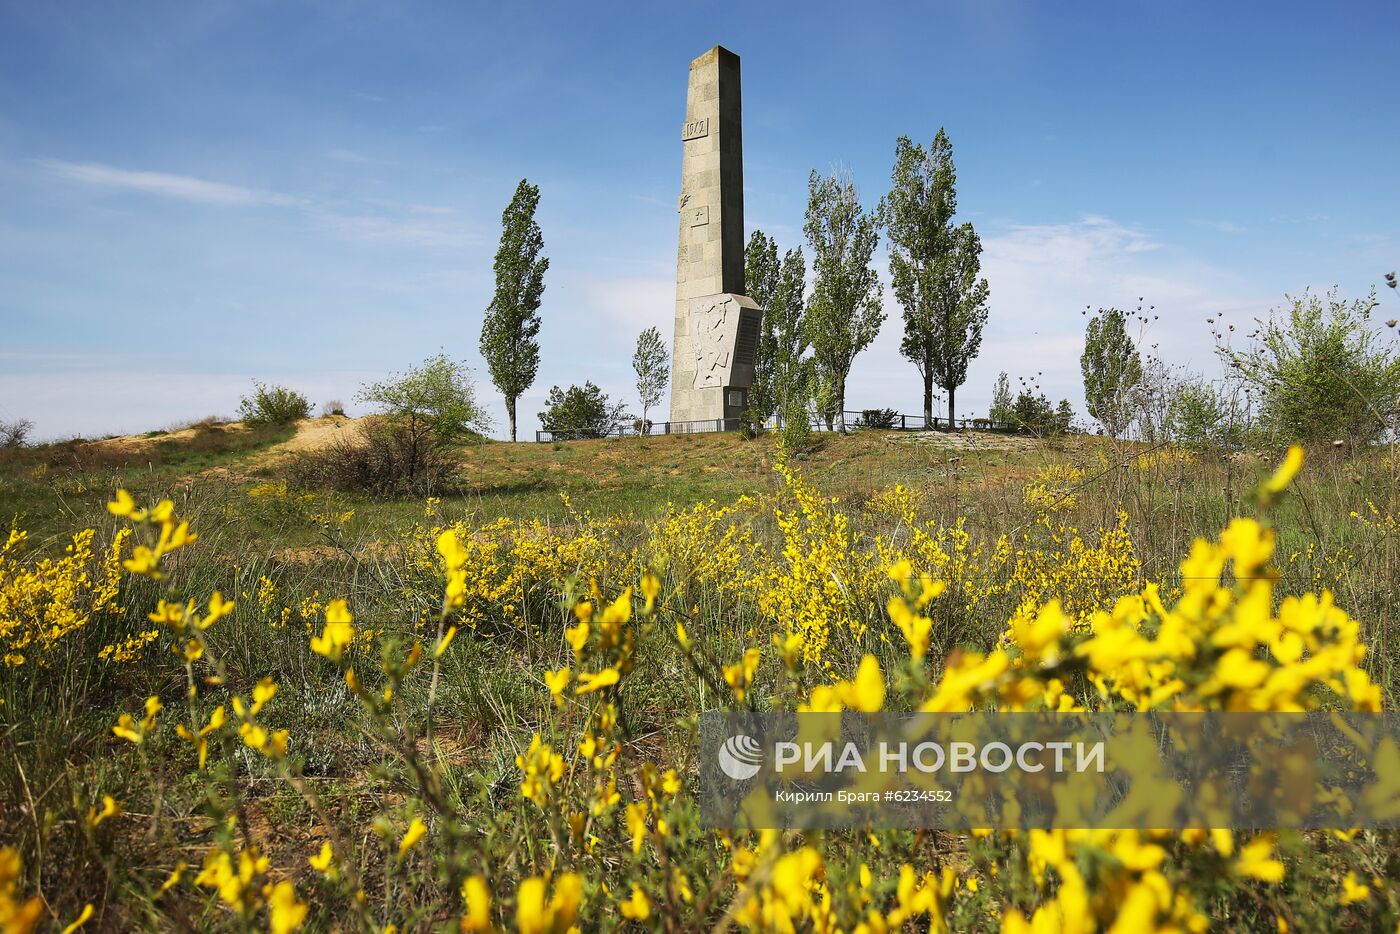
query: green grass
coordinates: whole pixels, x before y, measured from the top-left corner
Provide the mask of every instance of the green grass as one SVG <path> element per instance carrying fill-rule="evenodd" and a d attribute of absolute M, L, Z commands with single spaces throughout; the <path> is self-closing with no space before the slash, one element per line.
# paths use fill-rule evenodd
<path fill-rule="evenodd" d="M 346 727 L 346 689 L 333 668 L 307 651 L 307 626 L 296 615 L 286 628 L 271 628 L 255 601 L 261 577 L 277 583 L 279 605 L 348 597 L 360 624 L 403 646 L 421 634 L 417 610 L 437 600 L 436 580 L 415 579 L 403 560 L 402 542 L 424 519 L 424 500 L 291 490 L 285 495 L 250 495 L 280 477 L 267 451 L 291 436 L 291 428 L 233 432 L 220 427 L 117 451 L 68 443 L 29 451 L 0 463 L 0 510 L 30 534 L 37 551 L 57 552 L 74 529 L 92 526 L 107 540 L 118 525 L 104 508 L 114 489 L 125 486 L 146 502 L 168 495 L 201 536 L 197 547 L 174 558 L 172 576 L 184 593 L 204 596 L 217 589 L 240 602 L 239 610 L 210 633 L 231 676 L 230 690 L 244 692 L 269 672 L 282 684 L 270 725 L 293 729 L 310 779 L 352 824 L 400 796 L 408 779 L 380 748 Z M 1022 487 L 1050 464 L 1072 464 L 1084 471 L 1064 520 L 1083 530 L 1111 527 L 1124 510 L 1146 577 L 1174 587 L 1177 566 L 1198 536 L 1214 536 L 1232 516 L 1253 515 L 1256 485 L 1272 468 L 1277 455 L 1138 462 L 1141 446 L 1083 438 L 1003 449 L 964 449 L 945 439 L 866 433 L 827 439 L 797 466 L 823 494 L 840 498 L 856 529 L 898 534 L 898 521 L 867 508 L 872 496 L 899 483 L 920 493 L 922 516 L 950 523 L 963 516 L 975 541 L 988 542 L 1028 527 Z M 100 863 L 101 855 L 74 830 L 72 802 L 91 802 L 100 789 L 122 800 L 140 800 L 132 749 L 113 740 L 109 729 L 118 711 L 134 712 L 148 693 L 177 699 L 185 676 L 179 657 L 159 652 L 130 667 L 101 666 L 78 654 L 52 659 L 49 669 L 12 672 L 0 688 L 0 838 L 14 839 L 53 874 L 58 867 Z M 540 444 L 476 444 L 461 448 L 461 484 L 436 506 L 444 519 L 534 519 L 567 526 L 580 514 L 622 517 L 624 535 L 674 507 L 777 493 L 773 440 L 704 435 Z M 1394 536 L 1351 518 L 1369 502 L 1400 517 L 1395 467 L 1379 450 L 1345 459 L 1318 452 L 1275 514 L 1282 594 L 1332 588 L 1373 645 L 1368 663 L 1393 707 L 1400 678 L 1394 631 L 1400 616 L 1400 556 Z M 570 663 L 561 639 L 562 615 L 552 598 L 539 596 L 537 632 L 464 633 L 445 660 L 436 711 L 446 778 L 463 809 L 481 809 L 492 788 L 518 780 L 513 758 L 551 709 L 539 679 L 541 669 Z M 717 703 L 660 637 L 642 640 L 623 713 L 638 744 L 676 744 L 675 717 Z M 245 756 L 253 825 L 266 828 L 276 865 L 300 865 L 315 845 L 311 816 L 299 799 L 271 780 L 259 759 Z M 192 831 L 180 854 L 133 842 L 129 866 L 49 883 L 67 918 L 84 902 L 110 897 L 106 879 L 140 889 L 178 857 L 196 865 L 208 843 L 207 833 Z M 720 658 L 735 659 L 746 644 L 750 616 L 735 617 L 713 596 L 702 596 L 706 643 Z M 89 652 L 139 621 L 163 593 L 161 584 L 127 583 L 128 620 L 102 619 L 72 652 Z M 187 750 L 166 772 L 171 800 L 197 799 Z M 421 679 L 405 684 L 405 708 L 422 710 L 428 689 Z M 994 638 L 1004 614 L 968 628 L 979 640 Z M 689 750 L 668 748 L 656 761 L 686 762 Z M 754 521 L 755 535 L 772 537 L 771 521 Z M 373 685 L 376 666 L 370 660 L 361 669 Z M 317 518 L 354 513 L 345 524 Z"/>

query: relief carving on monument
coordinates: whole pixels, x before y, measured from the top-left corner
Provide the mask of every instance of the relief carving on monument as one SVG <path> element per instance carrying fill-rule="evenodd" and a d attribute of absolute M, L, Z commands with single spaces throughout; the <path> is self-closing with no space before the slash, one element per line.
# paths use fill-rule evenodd
<path fill-rule="evenodd" d="M 695 373 L 692 388 L 697 389 L 722 387 L 726 385 L 730 367 L 730 354 L 735 326 L 734 318 L 738 315 L 737 303 L 729 296 L 715 296 L 692 301 L 690 311 L 690 331 L 695 364 Z"/>

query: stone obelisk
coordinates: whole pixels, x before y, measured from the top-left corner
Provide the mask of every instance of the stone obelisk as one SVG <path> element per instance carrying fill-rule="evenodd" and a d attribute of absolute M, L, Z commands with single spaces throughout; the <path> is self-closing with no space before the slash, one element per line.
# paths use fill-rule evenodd
<path fill-rule="evenodd" d="M 744 243 L 740 60 L 735 54 L 717 45 L 690 63 L 686 116 L 682 128 L 683 160 L 672 372 L 671 409 L 672 431 L 736 429 L 749 400 L 762 311 L 744 292 Z"/>

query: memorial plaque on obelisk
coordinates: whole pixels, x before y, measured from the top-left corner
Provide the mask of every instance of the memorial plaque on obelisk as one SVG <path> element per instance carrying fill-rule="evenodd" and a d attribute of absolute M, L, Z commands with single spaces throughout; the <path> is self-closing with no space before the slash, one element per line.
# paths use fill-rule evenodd
<path fill-rule="evenodd" d="M 671 418 L 673 431 L 712 430 L 720 420 L 725 428 L 736 429 L 748 405 L 762 312 L 753 300 L 744 295 L 744 245 L 740 59 L 735 54 L 717 45 L 690 63 L 686 115 L 681 130 L 683 152 L 672 373 Z"/>

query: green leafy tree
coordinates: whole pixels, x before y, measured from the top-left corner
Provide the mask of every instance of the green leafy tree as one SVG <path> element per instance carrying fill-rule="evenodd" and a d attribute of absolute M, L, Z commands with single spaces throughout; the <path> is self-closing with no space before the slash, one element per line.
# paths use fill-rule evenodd
<path fill-rule="evenodd" d="M 637 380 L 636 385 L 641 407 L 641 431 L 649 434 L 648 410 L 660 403 L 670 374 L 667 349 L 657 328 L 652 327 L 643 331 L 639 336 L 633 358 L 633 365 Z"/>
<path fill-rule="evenodd" d="M 776 241 L 760 230 L 755 230 L 751 235 L 745 250 L 745 291 L 764 311 L 754 362 L 753 378 L 748 395 L 749 407 L 745 417 L 757 425 L 763 423 L 776 407 L 776 398 L 772 357 L 774 352 L 772 299 L 776 290 L 781 268 Z"/>
<path fill-rule="evenodd" d="M 1245 427 L 1243 415 L 1234 396 L 1199 378 L 1187 377 L 1173 384 L 1164 425 L 1167 435 L 1180 444 L 1201 451 L 1235 449 L 1242 439 Z"/>
<path fill-rule="evenodd" d="M 804 230 L 813 254 L 815 281 L 812 294 L 807 303 L 806 330 L 817 372 L 817 390 L 823 394 L 820 407 L 829 427 L 834 420 L 843 433 L 846 429 L 844 418 L 846 383 L 855 356 L 874 340 L 884 319 L 880 283 L 870 261 L 878 241 L 879 217 L 861 206 L 853 179 L 845 172 L 823 178 L 813 171 L 809 178 L 809 199 Z"/>
<path fill-rule="evenodd" d="M 989 421 L 1002 424 L 1011 424 L 1013 420 L 1014 401 L 1010 387 L 1008 374 L 1004 371 L 999 373 L 995 383 L 988 415 Z"/>
<path fill-rule="evenodd" d="M 951 145 L 942 127 L 927 150 L 903 135 L 897 140 L 891 190 L 880 209 L 888 233 L 892 286 L 905 314 L 901 353 L 915 364 L 923 380 L 925 424 L 932 425 L 934 384 L 947 391 L 950 425 L 956 417 L 956 389 L 966 381 L 968 365 L 979 352 L 988 312 L 989 283 L 980 276 L 981 241 L 970 222 L 955 226 L 953 220 L 957 208 L 956 177 Z"/>
<path fill-rule="evenodd" d="M 1260 420 L 1267 431 L 1284 440 L 1312 441 L 1344 438 L 1365 443 L 1400 428 L 1400 358 L 1382 343 L 1382 334 L 1371 326 L 1370 315 L 1378 304 L 1374 290 L 1367 298 L 1347 302 L 1333 289 L 1325 298 L 1309 292 L 1298 298 L 1289 297 L 1291 307 L 1259 321 L 1250 347 L 1240 352 L 1222 346 L 1218 352 L 1260 402 Z"/>
<path fill-rule="evenodd" d="M 766 309 L 776 289 L 780 266 L 776 241 L 760 230 L 755 230 L 751 235 L 745 249 L 745 290 L 747 295 L 752 298 L 762 307 Z"/>
<path fill-rule="evenodd" d="M 540 189 L 522 178 L 502 217 L 502 234 L 494 265 L 496 291 L 484 317 L 479 345 L 494 384 L 504 397 L 509 421 L 510 439 L 516 441 L 516 406 L 518 398 L 533 384 L 539 368 L 539 346 L 537 338 L 541 323 L 538 313 L 544 289 L 544 275 L 549 265 L 549 259 L 541 255 L 543 244 L 542 232 L 535 218 Z"/>
<path fill-rule="evenodd" d="M 1133 340 L 1127 333 L 1125 312 L 1116 308 L 1101 309 L 1090 321 L 1086 330 L 1085 347 L 1080 358 L 1088 413 L 1099 422 L 1111 437 L 1120 437 L 1131 422 L 1135 399 L 1134 394 L 1142 379 L 1143 371 L 1140 355 Z"/>
<path fill-rule="evenodd" d="M 1047 397 L 1042 393 L 1035 393 L 1028 389 L 1023 389 L 1017 396 L 1012 408 L 1010 421 L 1018 427 L 1038 435 L 1051 435 L 1059 432 L 1060 418 Z"/>
<path fill-rule="evenodd" d="M 1069 431 L 1073 423 L 1074 413 L 1072 406 L 1067 399 L 1061 399 L 1057 407 L 1055 413 L 1055 425 L 1057 433 L 1065 433 Z"/>
<path fill-rule="evenodd" d="M 626 418 L 622 406 L 612 403 L 599 387 L 589 381 L 582 387 L 571 385 L 566 391 L 557 386 L 552 387 L 546 401 L 546 408 L 539 416 L 542 427 L 560 439 L 599 438 L 606 436 L 618 423 Z"/>
<path fill-rule="evenodd" d="M 754 379 L 750 392 L 750 410 L 756 421 L 764 421 L 775 413 L 787 411 L 791 399 L 799 399 L 805 408 L 808 392 L 805 354 L 809 346 L 804 324 L 805 261 L 800 248 L 788 250 L 779 261 L 776 241 L 755 230 L 746 249 L 746 291 L 765 309 L 755 361 Z"/>
<path fill-rule="evenodd" d="M 396 447 L 402 451 L 404 477 L 411 486 L 423 466 L 445 447 L 489 430 L 490 420 L 477 401 L 470 368 L 439 353 L 423 363 L 380 382 L 363 385 L 356 398 L 378 411 L 385 428 L 393 435 Z"/>

